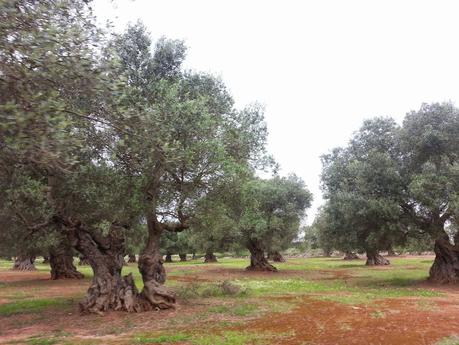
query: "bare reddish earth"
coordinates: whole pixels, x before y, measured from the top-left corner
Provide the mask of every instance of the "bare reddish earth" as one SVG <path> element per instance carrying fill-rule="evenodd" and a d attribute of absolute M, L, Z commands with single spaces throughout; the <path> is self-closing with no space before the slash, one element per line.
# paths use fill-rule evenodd
<path fill-rule="evenodd" d="M 455 334 L 459 334 L 459 303 L 456 295 L 454 300 L 446 299 L 439 299 L 429 306 L 432 310 L 420 310 L 421 303 L 426 299 L 388 299 L 377 302 L 371 307 L 349 305 L 326 301 L 322 301 L 306 298 L 291 311 L 286 313 L 272 314 L 245 324 L 236 330 L 265 333 L 292 333 L 291 337 L 287 337 L 280 342 L 285 345 L 302 345 L 306 344 L 325 345 L 351 344 L 360 345 L 429 345 L 434 344 L 442 338 Z"/>
<path fill-rule="evenodd" d="M 234 330 L 251 332 L 288 334 L 281 340 L 275 340 L 272 344 L 299 345 L 313 344 L 320 345 L 413 345 L 434 344 L 442 338 L 459 333 L 459 293 L 457 287 L 441 288 L 448 298 L 406 298 L 381 300 L 368 306 L 360 305 L 349 305 L 305 297 L 300 301 L 291 301 L 296 305 L 290 312 L 271 313 L 245 323 Z M 170 331 L 171 324 L 179 317 L 190 317 L 188 324 L 180 326 L 195 331 L 203 321 L 200 316 L 210 305 L 178 303 L 176 310 L 135 314 L 111 312 L 102 317 L 97 315 L 79 316 L 76 299 L 72 305 L 63 309 L 50 309 L 37 314 L 22 314 L 5 317 L 0 317 L 0 343 L 15 340 L 21 341 L 32 335 L 48 335 L 58 331 L 68 332 L 78 338 L 86 338 L 99 339 L 102 343 L 125 344 L 122 337 L 137 333 L 158 330 Z M 84 293 L 89 283 L 88 280 L 51 281 L 48 274 L 37 272 L 5 272 L 0 272 L 0 281 L 15 285 L 2 288 L 3 296 L 20 291 L 38 298 L 65 297 L 70 298 Z M 189 281 L 209 281 L 238 279 L 244 277 L 277 278 L 300 277 L 312 279 L 350 278 L 346 271 L 325 270 L 321 271 L 285 271 L 272 274 L 255 272 L 247 273 L 240 269 L 211 268 L 180 277 L 169 276 L 170 280 Z M 10 302 L 9 298 L 1 298 L 0 304 Z M 288 300 L 295 297 L 286 296 L 278 298 Z M 434 288 L 426 283 L 424 287 Z"/>

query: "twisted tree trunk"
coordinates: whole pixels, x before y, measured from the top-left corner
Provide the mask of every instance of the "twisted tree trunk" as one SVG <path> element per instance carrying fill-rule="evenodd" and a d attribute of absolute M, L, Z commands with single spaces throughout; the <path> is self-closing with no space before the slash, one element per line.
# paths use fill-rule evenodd
<path fill-rule="evenodd" d="M 128 263 L 135 263 L 137 262 L 136 257 L 136 255 L 134 254 L 128 254 Z"/>
<path fill-rule="evenodd" d="M 218 262 L 217 258 L 212 251 L 206 251 L 204 259 L 204 263 L 214 263 Z"/>
<path fill-rule="evenodd" d="M 390 263 L 390 261 L 385 258 L 378 253 L 378 251 L 372 250 L 367 250 L 366 252 L 367 258 L 366 265 L 370 266 L 379 265 L 389 265 Z"/>
<path fill-rule="evenodd" d="M 34 265 L 35 260 L 35 256 L 19 255 L 18 258 L 17 256 L 13 265 L 12 270 L 21 271 L 34 271 L 37 269 Z"/>
<path fill-rule="evenodd" d="M 250 265 L 245 270 L 258 271 L 269 271 L 273 272 L 277 271 L 277 268 L 270 264 L 264 255 L 264 251 L 262 246 L 260 242 L 252 239 L 247 242 L 247 248 L 251 254 L 250 261 Z"/>
<path fill-rule="evenodd" d="M 182 262 L 186 262 L 187 260 L 187 254 L 179 254 L 180 261 Z"/>
<path fill-rule="evenodd" d="M 159 246 L 161 234 L 163 233 L 164 229 L 161 223 L 157 221 L 154 211 L 147 213 L 147 224 L 149 232 L 148 241 L 138 261 L 139 270 L 142 276 L 144 287 L 142 293 L 143 297 L 150 302 L 149 306 L 153 309 L 164 309 L 173 308 L 176 300 L 174 293 L 162 286 L 166 279 L 166 273 L 163 265 L 163 261 Z"/>
<path fill-rule="evenodd" d="M 64 279 L 83 279 L 84 275 L 77 270 L 73 263 L 72 249 L 67 241 L 61 241 L 58 245 L 50 249 L 50 253 L 49 260 L 51 268 L 51 280 Z"/>
<path fill-rule="evenodd" d="M 436 256 L 433 264 L 430 269 L 429 278 L 433 282 L 442 284 L 453 283 L 459 283 L 459 235 L 456 235 L 454 239 L 454 245 L 450 243 L 448 235 L 444 234 L 435 241 L 434 249 Z"/>
<path fill-rule="evenodd" d="M 125 251 L 124 244 L 124 236 L 121 228 L 118 224 L 113 224 L 108 235 L 104 236 L 89 231 L 81 222 L 71 219 L 65 219 L 66 232 L 72 245 L 86 257 L 93 270 L 94 276 L 85 298 L 80 303 L 80 311 L 84 313 L 93 313 L 102 314 L 106 311 L 111 310 L 119 310 L 131 312 L 137 312 L 150 310 L 162 307 L 161 295 L 169 296 L 162 287 L 155 289 L 155 284 L 151 284 L 147 283 L 143 290 L 140 294 L 136 287 L 132 274 L 123 277 L 121 274 L 124 259 L 123 255 Z"/>
<path fill-rule="evenodd" d="M 350 251 L 346 251 L 344 256 L 343 260 L 354 260 L 359 259 L 359 256 L 355 253 Z"/>

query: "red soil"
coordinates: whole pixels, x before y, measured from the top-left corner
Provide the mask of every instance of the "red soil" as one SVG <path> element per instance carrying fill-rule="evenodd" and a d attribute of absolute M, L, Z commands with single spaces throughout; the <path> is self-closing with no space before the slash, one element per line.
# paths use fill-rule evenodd
<path fill-rule="evenodd" d="M 459 299 L 451 300 L 438 300 L 427 310 L 420 310 L 421 299 L 391 299 L 379 301 L 370 307 L 346 305 L 333 302 L 315 300 L 304 297 L 304 301 L 291 311 L 286 313 L 272 314 L 245 324 L 244 326 L 236 329 L 241 331 L 294 334 L 281 340 L 282 345 L 299 345 L 303 344 L 330 345 L 346 344 L 361 345 L 379 344 L 384 345 L 430 345 L 442 338 L 455 334 L 459 334 Z"/>

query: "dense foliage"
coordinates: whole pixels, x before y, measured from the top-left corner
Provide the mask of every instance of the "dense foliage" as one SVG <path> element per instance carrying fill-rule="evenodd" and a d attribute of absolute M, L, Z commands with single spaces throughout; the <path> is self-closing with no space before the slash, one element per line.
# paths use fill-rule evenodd
<path fill-rule="evenodd" d="M 73 265 L 74 250 L 90 264 L 94 272 L 94 279 L 86 297 L 80 304 L 82 311 L 99 313 L 109 309 L 138 311 L 172 307 L 176 296 L 162 285 L 166 279 L 162 255 L 175 250 L 184 259 L 187 252 L 200 248 L 213 255 L 213 251 L 222 248 L 225 242 L 234 244 L 246 240 L 233 225 L 239 222 L 231 213 L 235 206 L 232 202 L 247 202 L 258 224 L 270 235 L 263 235 L 264 240 L 274 243 L 278 232 L 283 232 L 284 247 L 297 229 L 305 207 L 309 205 L 309 193 L 295 194 L 292 188 L 305 188 L 299 180 L 276 178 L 270 182 L 255 178 L 257 168 L 269 170 L 273 163 L 265 150 L 267 131 L 261 106 L 254 104 L 239 111 L 222 80 L 210 74 L 183 70 L 182 64 L 186 56 L 186 47 L 183 41 L 161 38 L 154 44 L 142 23 L 129 26 L 124 33 L 110 35 L 96 27 L 89 1 L 6 1 L 1 3 L 0 26 L 0 150 L 0 184 L 2 188 L 0 215 L 1 255 L 10 257 L 14 256 L 31 268 L 36 255 L 50 256 L 53 279 L 81 277 Z M 131 276 L 122 277 L 121 271 L 126 253 L 133 262 L 139 253 L 139 270 L 143 279 L 143 290 L 139 293 Z M 219 192 L 236 182 L 236 196 L 212 205 Z M 266 198 L 267 187 L 276 191 L 260 210 L 254 197 Z"/>

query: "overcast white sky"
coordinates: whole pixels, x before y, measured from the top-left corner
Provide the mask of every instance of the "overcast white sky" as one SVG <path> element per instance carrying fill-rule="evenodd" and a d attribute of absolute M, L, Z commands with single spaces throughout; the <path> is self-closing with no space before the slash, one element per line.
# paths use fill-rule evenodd
<path fill-rule="evenodd" d="M 293 172 L 302 177 L 314 195 L 314 205 L 308 213 L 308 222 L 312 221 L 317 208 L 322 202 L 319 184 L 321 167 L 320 156 L 334 147 L 345 145 L 354 131 L 358 129 L 364 119 L 376 116 L 392 116 L 400 123 L 405 113 L 418 108 L 424 102 L 453 100 L 458 105 L 459 92 L 459 2 L 437 0 L 427 1 L 317 0 L 313 1 L 221 0 L 115 0 L 96 0 L 94 7 L 97 16 L 112 21 L 117 31 L 122 31 L 128 23 L 141 19 L 148 28 L 154 40 L 162 36 L 184 39 L 189 48 L 186 68 L 210 72 L 222 77 L 235 99 L 238 107 L 257 101 L 266 106 L 266 119 L 269 130 L 269 150 L 281 165 L 283 174 Z"/>

